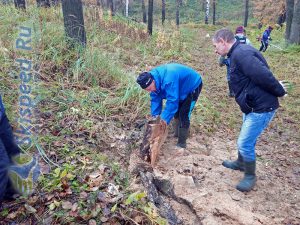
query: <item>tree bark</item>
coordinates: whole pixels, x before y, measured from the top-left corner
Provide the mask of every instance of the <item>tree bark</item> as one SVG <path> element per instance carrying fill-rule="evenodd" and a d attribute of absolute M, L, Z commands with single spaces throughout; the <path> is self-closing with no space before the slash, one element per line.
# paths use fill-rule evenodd
<path fill-rule="evenodd" d="M 86 45 L 86 35 L 84 25 L 83 12 L 82 1 L 80 0 L 62 0 L 62 6 L 64 21 L 65 30 L 67 37 L 68 37 L 73 41 L 77 42 L 84 46 Z"/>
<path fill-rule="evenodd" d="M 295 5 L 294 8 L 293 17 L 291 27 L 291 31 L 289 41 L 291 44 L 295 44 L 299 45 L 300 43 L 300 0 L 298 0 Z"/>
<path fill-rule="evenodd" d="M 286 0 L 286 28 L 285 37 L 286 41 L 289 41 L 291 30 L 291 26 L 293 18 L 294 6 L 294 0 Z"/>
<path fill-rule="evenodd" d="M 145 4 L 145 0 L 140 0 L 142 1 L 142 5 L 143 19 L 143 23 L 147 23 L 147 16 Z"/>
<path fill-rule="evenodd" d="M 26 9 L 26 5 L 25 0 L 14 0 L 15 7 L 19 9 Z"/>
<path fill-rule="evenodd" d="M 180 0 L 176 0 L 176 26 L 179 27 L 180 19 L 179 21 L 180 17 L 179 19 L 180 15 Z"/>
<path fill-rule="evenodd" d="M 48 0 L 36 0 L 38 8 L 39 7 L 46 7 L 44 8 L 50 7 L 50 1 Z"/>
<path fill-rule="evenodd" d="M 165 19 L 165 7 L 166 5 L 165 0 L 162 0 L 162 25 L 164 25 Z"/>
<path fill-rule="evenodd" d="M 208 24 L 209 14 L 210 3 L 209 0 L 206 0 L 206 4 L 205 19 L 205 24 Z"/>
<path fill-rule="evenodd" d="M 129 4 L 129 0 L 126 0 L 125 3 L 125 16 L 128 17 L 128 12 Z"/>
<path fill-rule="evenodd" d="M 153 21 L 153 0 L 149 0 L 148 3 L 148 31 L 149 35 L 152 35 Z"/>
<path fill-rule="evenodd" d="M 51 0 L 51 5 L 54 6 L 58 6 L 59 2 L 59 0 Z"/>
<path fill-rule="evenodd" d="M 244 23 L 244 27 L 247 27 L 249 14 L 249 0 L 245 0 L 245 8 Z"/>
<path fill-rule="evenodd" d="M 109 4 L 111 15 L 112 16 L 116 15 L 115 14 L 114 9 L 114 1 L 113 0 L 109 0 Z"/>
<path fill-rule="evenodd" d="M 216 19 L 216 0 L 213 0 L 213 25 L 215 25 Z"/>

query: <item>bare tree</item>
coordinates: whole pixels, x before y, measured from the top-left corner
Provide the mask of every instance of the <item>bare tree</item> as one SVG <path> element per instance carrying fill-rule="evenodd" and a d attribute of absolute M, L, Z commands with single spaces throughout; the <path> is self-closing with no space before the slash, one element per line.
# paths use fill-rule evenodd
<path fill-rule="evenodd" d="M 215 25 L 216 19 L 216 0 L 213 0 L 213 25 Z"/>
<path fill-rule="evenodd" d="M 38 8 L 39 7 L 46 7 L 44 8 L 50 7 L 50 1 L 48 0 L 36 0 Z"/>
<path fill-rule="evenodd" d="M 151 36 L 152 35 L 153 21 L 153 0 L 149 0 L 148 3 L 148 32 Z"/>
<path fill-rule="evenodd" d="M 245 0 L 245 8 L 244 23 L 244 27 L 247 27 L 249 12 L 249 0 Z"/>
<path fill-rule="evenodd" d="M 128 17 L 128 12 L 129 4 L 129 0 L 125 0 L 125 16 Z"/>
<path fill-rule="evenodd" d="M 165 7 L 166 5 L 165 0 L 162 0 L 162 25 L 164 25 L 165 17 Z"/>
<path fill-rule="evenodd" d="M 208 24 L 209 14 L 210 3 L 209 0 L 206 0 L 206 4 L 205 19 L 205 24 Z"/>
<path fill-rule="evenodd" d="M 60 1 L 58 0 L 51 0 L 51 5 L 54 6 L 58 6 L 58 5 Z"/>
<path fill-rule="evenodd" d="M 145 4 L 145 0 L 140 0 L 142 1 L 142 5 L 143 19 L 143 23 L 147 23 L 147 16 Z"/>
<path fill-rule="evenodd" d="M 80 0 L 62 0 L 62 9 L 63 13 L 65 30 L 67 37 L 68 37 L 72 40 L 79 43 L 84 46 L 86 45 L 86 35 L 84 25 L 83 12 L 82 1 Z"/>
<path fill-rule="evenodd" d="M 294 0 L 286 0 L 286 10 L 287 8 L 286 15 L 286 26 L 285 39 L 288 41 L 290 37 L 292 21 L 293 20 L 294 4 Z"/>
<path fill-rule="evenodd" d="M 180 13 L 180 0 L 176 0 L 176 24 L 178 28 L 179 26 L 179 25 L 180 19 L 179 21 Z"/>
<path fill-rule="evenodd" d="M 295 3 L 294 8 L 293 17 L 291 27 L 291 31 L 289 39 L 289 43 L 294 44 L 300 44 L 300 0 L 299 0 Z"/>
<path fill-rule="evenodd" d="M 26 5 L 25 0 L 14 0 L 15 7 L 21 9 L 26 9 Z"/>

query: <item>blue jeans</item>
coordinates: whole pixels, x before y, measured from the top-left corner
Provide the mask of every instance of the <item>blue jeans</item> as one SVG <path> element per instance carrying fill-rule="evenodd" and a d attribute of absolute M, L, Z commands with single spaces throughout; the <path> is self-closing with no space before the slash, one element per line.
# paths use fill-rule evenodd
<path fill-rule="evenodd" d="M 0 119 L 0 201 L 2 200 L 5 195 L 5 194 L 12 193 L 13 191 L 10 183 L 8 177 L 8 168 L 11 164 L 11 157 L 20 153 L 20 150 L 15 141 L 14 138 L 13 134 L 12 129 L 6 116 L 5 112 Z"/>
<path fill-rule="evenodd" d="M 256 142 L 258 138 L 263 131 L 268 125 L 273 118 L 276 112 L 276 110 L 273 111 L 264 113 L 255 113 L 243 114 L 243 122 L 237 143 L 239 152 L 242 156 L 244 161 L 247 162 L 251 162 L 256 160 L 255 148 Z"/>

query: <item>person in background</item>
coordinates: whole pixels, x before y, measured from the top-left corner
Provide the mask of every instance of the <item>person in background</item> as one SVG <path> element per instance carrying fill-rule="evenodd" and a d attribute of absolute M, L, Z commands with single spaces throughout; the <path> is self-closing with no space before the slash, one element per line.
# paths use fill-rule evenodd
<path fill-rule="evenodd" d="M 269 26 L 264 32 L 261 39 L 261 46 L 259 50 L 260 51 L 266 52 L 265 51 L 267 50 L 269 43 L 269 41 L 273 40 L 271 38 L 271 33 L 273 29 L 273 27 Z"/>
<path fill-rule="evenodd" d="M 238 149 L 238 158 L 234 161 L 225 160 L 222 164 L 225 167 L 230 169 L 244 171 L 244 177 L 236 187 L 240 191 L 250 191 L 256 185 L 256 160 L 255 147 L 258 138 L 273 118 L 279 105 L 278 98 L 284 96 L 287 88 L 284 83 L 276 79 L 270 69 L 265 59 L 259 51 L 249 45 L 242 44 L 236 40 L 233 33 L 227 29 L 221 29 L 216 32 L 212 40 L 216 53 L 222 56 L 230 58 L 230 75 L 232 88 L 235 94 L 235 99 L 243 114 L 242 125 L 237 143 Z"/>
<path fill-rule="evenodd" d="M 243 26 L 239 26 L 236 28 L 235 35 L 236 41 L 237 39 L 240 43 L 245 44 L 251 45 L 251 44 L 250 40 L 246 37 L 246 31 Z"/>
<path fill-rule="evenodd" d="M 174 63 L 160 65 L 147 72 L 140 73 L 136 80 L 140 87 L 150 93 L 151 103 L 151 113 L 152 117 L 161 116 L 161 124 L 164 130 L 174 116 L 175 119 L 174 124 L 175 134 L 178 138 L 177 146 L 181 148 L 186 148 L 186 141 L 188 136 L 190 124 L 190 116 L 202 89 L 202 80 L 201 75 L 191 68 L 182 64 Z M 166 102 L 164 110 L 162 108 L 164 99 Z"/>
<path fill-rule="evenodd" d="M 230 60 L 228 57 L 220 56 L 219 59 L 219 66 L 223 66 L 226 65 L 226 69 L 227 73 L 226 72 L 226 77 L 228 84 L 229 91 L 228 94 L 229 97 L 234 97 L 234 93 L 231 87 L 230 78 L 230 70 L 229 72 L 230 64 Z M 246 36 L 245 32 L 246 32 L 243 26 L 239 26 L 236 28 L 235 35 L 235 39 L 241 43 L 242 44 L 246 44 L 251 45 L 251 43 L 249 39 Z"/>

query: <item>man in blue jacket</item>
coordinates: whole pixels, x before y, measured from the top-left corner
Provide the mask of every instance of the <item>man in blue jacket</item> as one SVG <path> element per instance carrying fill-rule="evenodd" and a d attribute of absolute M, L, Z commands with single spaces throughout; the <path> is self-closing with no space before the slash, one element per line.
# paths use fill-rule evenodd
<path fill-rule="evenodd" d="M 255 147 L 257 139 L 275 115 L 276 110 L 279 106 L 278 97 L 283 97 L 286 93 L 286 89 L 285 85 L 274 77 L 266 61 L 260 52 L 251 46 L 239 43 L 234 37 L 234 35 L 229 29 L 221 29 L 216 32 L 213 38 L 213 43 L 216 53 L 222 56 L 227 56 L 230 60 L 230 78 L 232 87 L 235 94 L 235 99 L 243 113 L 243 122 L 237 143 L 238 147 L 238 159 L 234 161 L 225 161 L 221 164 L 229 169 L 244 171 L 244 177 L 236 187 L 240 191 L 250 191 L 254 186 L 256 182 L 256 177 L 255 173 L 256 167 L 256 162 Z"/>
<path fill-rule="evenodd" d="M 200 93 L 202 88 L 202 80 L 200 75 L 196 71 L 189 67 L 181 64 L 173 63 L 157 66 L 150 71 L 141 73 L 137 79 L 137 83 L 144 89 L 150 93 L 151 101 L 151 114 L 153 117 L 160 115 L 162 122 L 162 126 L 165 127 L 169 124 L 173 117 L 175 118 L 174 125 L 175 123 L 175 136 L 178 136 L 178 140 L 177 147 L 186 148 L 186 142 L 190 125 L 190 116 Z M 166 102 L 164 110 L 162 110 L 163 100 L 166 99 Z"/>
<path fill-rule="evenodd" d="M 17 155 L 20 154 L 20 150 L 14 140 L 12 129 L 9 123 L 8 119 L 6 115 L 4 106 L 2 101 L 1 94 L 0 96 L 0 202 L 5 199 L 11 199 L 14 193 L 15 194 L 16 193 L 8 177 L 8 168 L 12 163 L 12 157 Z"/>
<path fill-rule="evenodd" d="M 265 52 L 267 49 L 269 44 L 269 40 L 272 40 L 270 34 L 271 36 L 271 32 L 273 29 L 273 27 L 269 26 L 264 32 L 261 39 L 261 46 L 259 50 L 260 51 L 261 51 Z"/>

